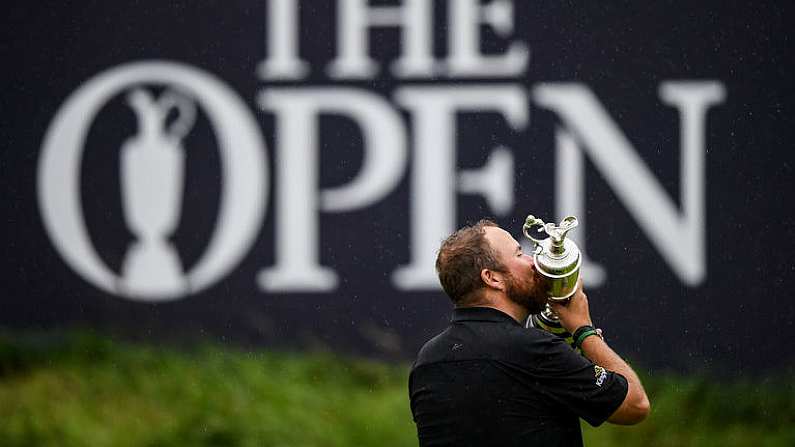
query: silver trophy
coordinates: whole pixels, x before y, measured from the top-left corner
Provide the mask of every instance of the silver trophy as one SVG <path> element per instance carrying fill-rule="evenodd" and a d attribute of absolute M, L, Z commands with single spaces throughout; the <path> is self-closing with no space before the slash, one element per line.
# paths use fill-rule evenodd
<path fill-rule="evenodd" d="M 542 279 L 544 288 L 548 301 L 559 302 L 566 301 L 576 292 L 582 261 L 582 255 L 576 244 L 570 239 L 566 238 L 568 232 L 577 227 L 578 222 L 575 216 L 567 216 L 558 225 L 546 222 L 529 214 L 523 226 L 523 234 L 535 244 L 534 259 L 536 268 Z M 531 315 L 526 325 L 540 328 L 564 338 L 569 344 L 573 345 L 572 337 L 562 326 L 557 316 L 547 304 L 540 314 Z M 536 233 L 545 233 L 549 236 L 540 240 L 532 235 L 534 228 Z"/>
<path fill-rule="evenodd" d="M 121 150 L 121 180 L 124 216 L 127 223 L 136 238 L 122 264 L 122 285 L 129 293 L 144 297 L 167 296 L 183 292 L 186 287 L 183 270 L 178 254 L 168 238 L 177 226 L 182 206 L 185 156 L 181 141 L 193 125 L 195 117 L 195 106 L 188 98 L 173 91 L 166 91 L 156 100 L 150 92 L 143 89 L 136 89 L 128 95 L 129 103 L 136 115 L 139 129 L 137 134 L 125 142 Z M 176 118 L 168 125 L 168 118 L 176 111 Z"/>

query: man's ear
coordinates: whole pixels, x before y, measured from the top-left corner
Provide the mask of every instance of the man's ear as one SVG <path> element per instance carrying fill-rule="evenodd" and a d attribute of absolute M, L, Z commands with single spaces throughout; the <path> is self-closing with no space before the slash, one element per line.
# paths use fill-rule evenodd
<path fill-rule="evenodd" d="M 482 280 L 486 286 L 498 290 L 503 291 L 505 286 L 504 281 L 502 274 L 496 271 L 485 268 L 481 270 L 480 275 Z"/>

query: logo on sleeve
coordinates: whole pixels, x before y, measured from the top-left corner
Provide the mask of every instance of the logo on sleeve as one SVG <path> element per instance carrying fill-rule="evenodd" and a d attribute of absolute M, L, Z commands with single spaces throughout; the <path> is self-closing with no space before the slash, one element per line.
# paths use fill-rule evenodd
<path fill-rule="evenodd" d="M 607 373 L 605 369 L 595 364 L 594 368 L 596 381 L 595 384 L 600 387 L 601 387 L 604 381 L 607 377 Z"/>

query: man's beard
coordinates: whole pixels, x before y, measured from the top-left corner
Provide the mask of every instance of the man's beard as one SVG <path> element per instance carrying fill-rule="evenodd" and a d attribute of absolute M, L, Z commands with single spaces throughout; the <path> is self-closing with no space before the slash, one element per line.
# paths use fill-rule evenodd
<path fill-rule="evenodd" d="M 515 303 L 520 305 L 526 308 L 530 314 L 536 314 L 541 312 L 544 308 L 547 301 L 547 297 L 543 289 L 540 275 L 533 269 L 534 278 L 520 277 L 516 277 L 509 273 L 509 278 L 506 292 L 509 299 Z"/>

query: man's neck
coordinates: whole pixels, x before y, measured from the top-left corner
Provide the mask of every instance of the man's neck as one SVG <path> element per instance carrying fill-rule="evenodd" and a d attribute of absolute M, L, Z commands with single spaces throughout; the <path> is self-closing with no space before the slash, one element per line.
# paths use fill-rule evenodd
<path fill-rule="evenodd" d="M 499 296 L 501 297 L 489 297 L 465 307 L 487 307 L 495 309 L 509 315 L 520 324 L 524 325 L 529 315 L 529 311 L 525 307 L 518 304 L 505 297 Z"/>
<path fill-rule="evenodd" d="M 527 309 L 511 301 L 504 302 L 497 305 L 491 306 L 496 309 L 501 311 L 509 315 L 520 324 L 524 325 L 529 315 Z"/>

